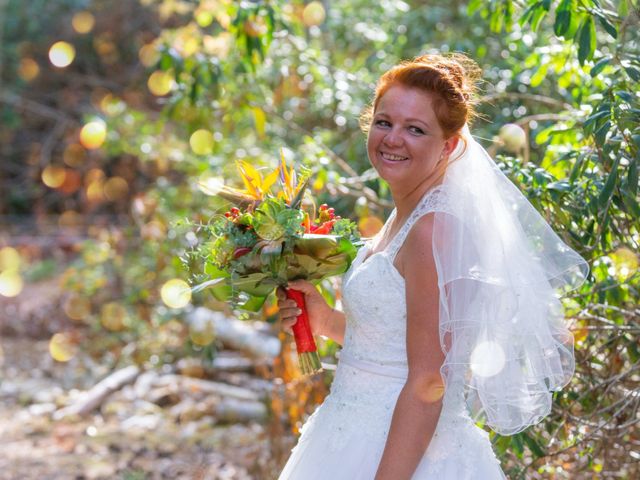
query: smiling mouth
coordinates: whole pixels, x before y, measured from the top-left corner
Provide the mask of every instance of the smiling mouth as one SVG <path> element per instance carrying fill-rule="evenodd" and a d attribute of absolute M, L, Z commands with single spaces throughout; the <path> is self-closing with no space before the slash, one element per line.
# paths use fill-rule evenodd
<path fill-rule="evenodd" d="M 381 157 L 385 160 L 387 161 L 396 162 L 403 161 L 408 159 L 408 157 L 405 157 L 397 155 L 387 153 L 383 152 L 380 152 Z"/>

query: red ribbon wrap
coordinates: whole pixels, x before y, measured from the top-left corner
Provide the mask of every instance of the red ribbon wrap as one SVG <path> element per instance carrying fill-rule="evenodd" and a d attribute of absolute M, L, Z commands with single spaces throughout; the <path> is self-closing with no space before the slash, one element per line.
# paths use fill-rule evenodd
<path fill-rule="evenodd" d="M 302 312 L 297 318 L 297 320 L 292 329 L 298 352 L 300 354 L 307 352 L 316 352 L 317 348 L 310 325 L 305 300 L 305 294 L 300 291 L 292 289 L 286 289 L 287 298 L 293 299 L 296 303 L 298 307 Z"/>

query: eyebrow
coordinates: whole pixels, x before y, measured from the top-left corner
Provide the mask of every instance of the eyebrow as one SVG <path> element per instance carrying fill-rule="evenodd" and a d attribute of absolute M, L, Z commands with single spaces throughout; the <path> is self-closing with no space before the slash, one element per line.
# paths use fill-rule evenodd
<path fill-rule="evenodd" d="M 423 120 L 416 118 L 407 118 L 406 121 L 411 122 L 419 122 L 423 124 L 429 129 L 431 129 L 431 128 L 430 124 Z M 379 115 L 387 118 L 391 118 L 389 116 L 383 112 L 376 112 L 374 116 L 374 117 Z"/>

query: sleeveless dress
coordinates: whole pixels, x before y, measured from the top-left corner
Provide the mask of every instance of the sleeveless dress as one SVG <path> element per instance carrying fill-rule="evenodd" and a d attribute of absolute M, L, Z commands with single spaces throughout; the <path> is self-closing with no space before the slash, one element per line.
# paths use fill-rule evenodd
<path fill-rule="evenodd" d="M 415 221 L 425 214 L 436 211 L 447 211 L 447 197 L 441 186 L 436 186 L 425 194 L 403 226 L 385 249 L 366 258 L 372 247 L 373 239 L 368 241 L 359 251 L 349 270 L 344 274 L 342 292 L 346 326 L 344 341 L 330 393 L 302 427 L 300 437 L 278 480 L 373 480 L 384 449 L 397 399 L 407 379 L 406 326 L 406 304 L 404 279 L 393 265 L 394 259 Z M 488 433 L 476 426 L 467 411 L 461 383 L 446 386 L 440 418 L 431 441 L 413 476 L 412 480 L 506 480 L 491 446 Z M 397 213 L 394 208 L 382 231 L 386 230 Z"/>

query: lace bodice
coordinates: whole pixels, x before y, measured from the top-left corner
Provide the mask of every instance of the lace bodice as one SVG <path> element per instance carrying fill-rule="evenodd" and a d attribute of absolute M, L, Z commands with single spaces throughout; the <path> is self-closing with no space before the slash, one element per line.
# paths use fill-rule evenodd
<path fill-rule="evenodd" d="M 384 233 L 396 216 L 396 209 L 392 212 L 380 233 L 361 248 L 351 267 L 343 279 L 343 306 L 347 321 L 343 351 L 358 359 L 398 367 L 407 367 L 406 343 L 406 307 L 404 279 L 394 265 L 394 260 L 409 232 L 418 219 L 431 212 L 448 210 L 447 194 L 441 186 L 437 186 L 424 196 L 386 248 L 367 257 L 376 238 Z"/>

